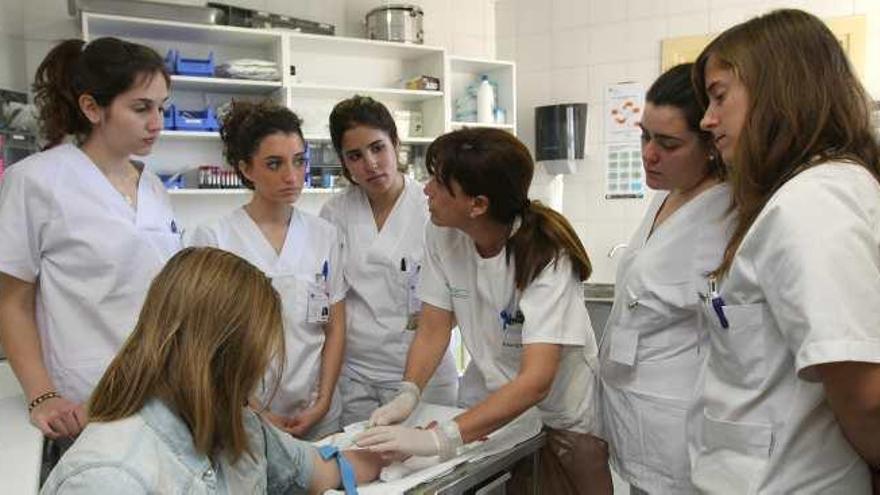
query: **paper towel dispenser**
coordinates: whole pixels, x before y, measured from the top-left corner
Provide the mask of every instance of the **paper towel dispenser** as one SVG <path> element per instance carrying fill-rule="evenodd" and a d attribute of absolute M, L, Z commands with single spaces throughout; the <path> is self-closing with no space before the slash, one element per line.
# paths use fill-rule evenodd
<path fill-rule="evenodd" d="M 582 160 L 584 156 L 587 110 L 587 103 L 571 103 L 536 107 L 535 111 L 536 153 L 536 160 L 544 166 L 549 174 L 556 174 L 573 173 L 577 171 L 577 160 Z"/>

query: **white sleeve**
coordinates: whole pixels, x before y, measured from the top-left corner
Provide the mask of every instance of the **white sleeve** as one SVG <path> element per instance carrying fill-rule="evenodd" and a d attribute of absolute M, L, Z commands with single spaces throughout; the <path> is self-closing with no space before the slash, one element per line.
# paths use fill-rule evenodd
<path fill-rule="evenodd" d="M 819 377 L 810 367 L 817 364 L 847 361 L 880 363 L 880 197 L 876 183 L 866 174 L 841 173 L 847 170 L 829 170 L 806 171 L 809 177 L 796 177 L 792 188 L 779 191 L 785 196 L 769 205 L 765 216 L 751 236 L 759 236 L 763 245 L 755 257 L 754 269 L 774 318 L 796 360 L 796 368 L 801 378 L 815 382 Z"/>
<path fill-rule="evenodd" d="M 187 246 L 192 247 L 203 247 L 203 246 L 219 248 L 219 241 L 214 231 L 206 225 L 201 225 L 195 229 L 195 230 L 191 237 L 188 239 Z"/>
<path fill-rule="evenodd" d="M 329 224 L 332 229 L 330 249 L 328 260 L 329 266 L 328 283 L 328 287 L 330 298 L 330 303 L 334 304 L 344 299 L 349 287 L 344 277 L 342 250 L 342 245 L 338 238 L 340 237 L 339 230 L 335 224 Z"/>
<path fill-rule="evenodd" d="M 441 257 L 441 251 L 438 237 L 439 231 L 432 225 L 428 225 L 425 230 L 424 257 L 418 290 L 419 297 L 422 302 L 449 311 L 453 311 L 452 299 L 448 286 L 448 279 L 445 272 L 444 261 Z"/>
<path fill-rule="evenodd" d="M 519 306 L 524 316 L 522 339 L 522 344 L 547 343 L 576 346 L 583 346 L 587 344 L 588 336 L 592 334 L 592 327 L 584 305 L 579 283 L 574 274 L 571 261 L 567 255 L 561 254 L 557 261 L 551 261 L 523 291 Z"/>
<path fill-rule="evenodd" d="M 30 183 L 30 179 L 21 169 L 11 168 L 0 185 L 0 271 L 23 281 L 33 283 L 39 275 L 42 250 L 42 234 L 52 216 L 52 200 Z"/>

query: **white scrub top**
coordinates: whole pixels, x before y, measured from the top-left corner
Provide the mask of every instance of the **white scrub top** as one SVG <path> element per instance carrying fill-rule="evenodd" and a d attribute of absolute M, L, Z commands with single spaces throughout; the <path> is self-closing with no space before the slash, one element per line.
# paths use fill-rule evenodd
<path fill-rule="evenodd" d="M 377 229 L 368 198 L 360 187 L 353 186 L 328 201 L 321 210 L 321 216 L 339 228 L 343 243 L 344 277 L 350 289 L 346 297 L 346 353 L 343 373 L 352 379 L 368 382 L 400 382 L 404 371 L 408 350 L 415 332 L 406 328 L 409 315 L 410 297 L 416 298 L 415 288 L 422 268 L 424 251 L 424 229 L 428 220 L 427 203 L 421 187 L 416 181 L 406 177 L 404 188 L 381 230 Z M 432 380 L 432 384 L 449 384 L 457 381 L 457 375 L 451 351 L 447 352 Z"/>
<path fill-rule="evenodd" d="M 690 439 L 693 483 L 701 490 L 712 493 L 871 493 L 868 467 L 847 442 L 827 402 L 824 390 L 813 365 L 846 361 L 880 363 L 880 186 L 865 168 L 844 162 L 813 166 L 785 183 L 769 200 L 745 236 L 720 290 L 729 327 L 724 329 L 711 306 L 705 305 L 711 346 L 701 395 L 692 410 L 698 424 Z"/>
<path fill-rule="evenodd" d="M 286 363 L 278 389 L 269 407 L 272 412 L 290 417 L 311 405 L 317 397 L 321 363 L 321 355 L 325 340 L 324 324 L 308 322 L 309 295 L 323 289 L 316 279 L 322 279 L 323 264 L 328 264 L 327 290 L 331 305 L 343 299 L 346 289 L 342 275 L 337 228 L 324 220 L 295 208 L 292 214 L 285 241 L 280 254 L 276 252 L 257 225 L 242 207 L 215 221 L 199 227 L 193 235 L 192 244 L 211 246 L 229 251 L 250 262 L 272 279 L 272 284 L 281 297 L 285 337 Z M 341 406 L 335 399 L 324 419 L 339 417 Z M 265 382 L 267 386 L 274 383 L 277 370 L 269 370 Z M 271 390 L 268 386 L 262 393 L 261 399 L 268 400 Z"/>
<path fill-rule="evenodd" d="M 136 211 L 111 184 L 89 157 L 74 145 L 65 144 L 26 158 L 9 169 L 0 189 L 0 272 L 36 285 L 36 317 L 44 360 L 57 391 L 67 399 L 80 403 L 87 400 L 106 368 L 136 324 L 149 284 L 165 263 L 182 245 L 166 191 L 157 176 L 144 169 L 140 176 Z"/>
<path fill-rule="evenodd" d="M 708 352 L 708 337 L 702 324 L 702 303 L 698 293 L 706 287 L 708 273 L 719 266 L 730 232 L 733 215 L 727 215 L 731 202 L 729 186 L 718 184 L 704 191 L 683 205 L 651 233 L 653 222 L 669 193 L 657 193 L 618 264 L 614 303 L 600 346 L 600 373 L 602 380 L 603 437 L 609 441 L 612 461 L 617 472 L 630 483 L 650 493 L 693 493 L 687 449 L 686 414 L 695 394 L 697 376 Z"/>
<path fill-rule="evenodd" d="M 513 256 L 508 263 L 506 249 L 492 258 L 482 258 L 477 252 L 472 239 L 459 230 L 428 225 L 426 231 L 426 261 L 419 294 L 425 303 L 453 312 L 458 323 L 465 346 L 484 377 L 487 390 L 494 392 L 515 378 L 519 372 L 523 345 L 542 343 L 559 344 L 562 348 L 558 371 L 548 396 L 537 406 L 546 425 L 552 428 L 583 433 L 597 433 L 596 382 L 595 370 L 597 348 L 593 331 L 582 297 L 581 284 L 573 272 L 568 255 L 562 254 L 556 262 L 552 262 L 521 292 L 515 289 Z M 522 322 L 502 323 L 502 312 Z"/>

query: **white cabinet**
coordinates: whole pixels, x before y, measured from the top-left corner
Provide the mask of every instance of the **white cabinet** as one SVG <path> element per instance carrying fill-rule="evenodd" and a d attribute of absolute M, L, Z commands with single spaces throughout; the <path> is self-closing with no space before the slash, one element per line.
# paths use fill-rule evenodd
<path fill-rule="evenodd" d="M 485 60 L 451 56 L 447 58 L 447 85 L 450 89 L 449 106 L 449 131 L 465 127 L 496 127 L 515 133 L 516 127 L 516 90 L 514 62 Z M 496 106 L 503 111 L 505 118 L 492 124 L 455 120 L 455 106 L 458 99 L 464 95 L 469 85 L 477 83 L 482 75 L 486 75 L 493 82 L 497 84 L 496 99 Z"/>
<path fill-rule="evenodd" d="M 194 24 L 83 12 L 80 16 L 84 40 L 113 36 L 148 45 L 164 56 L 171 49 L 179 50 L 184 57 L 200 59 L 213 54 L 215 65 L 237 58 L 254 58 L 276 62 L 281 76 L 280 82 L 172 75 L 171 102 L 181 109 L 201 109 L 218 106 L 232 99 L 256 100 L 270 98 L 289 107 L 303 119 L 303 131 L 311 146 L 321 148 L 327 155 L 329 137 L 328 118 L 332 107 L 339 101 L 357 94 L 370 96 L 382 102 L 392 111 L 408 111 L 409 115 L 420 114 L 422 123 L 420 135 L 400 130 L 402 143 L 411 147 L 410 156 L 420 156 L 434 138 L 453 129 L 478 124 L 452 122 L 453 101 L 471 81 L 485 74 L 498 83 L 497 104 L 506 111 L 507 121 L 496 126 L 515 132 L 515 80 L 513 63 L 450 57 L 444 48 L 352 38 L 304 34 L 292 32 Z M 224 163 L 218 132 L 165 130 L 150 156 L 143 158 L 149 168 L 159 173 L 179 173 L 193 170 L 203 165 L 219 165 Z M 187 229 L 248 201 L 247 191 L 206 190 L 173 192 L 172 200 L 180 221 Z M 328 196 L 326 189 L 307 189 L 297 204 L 305 210 L 317 211 Z M 440 79 L 440 91 L 404 89 L 404 80 L 424 75 Z"/>

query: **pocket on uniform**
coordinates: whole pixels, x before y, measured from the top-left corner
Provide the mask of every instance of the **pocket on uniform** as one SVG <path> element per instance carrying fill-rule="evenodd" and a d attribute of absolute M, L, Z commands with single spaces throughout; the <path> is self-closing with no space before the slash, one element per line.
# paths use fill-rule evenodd
<path fill-rule="evenodd" d="M 645 452 L 645 464 L 657 470 L 658 474 L 670 480 L 681 482 L 689 482 L 690 467 L 687 446 L 686 424 L 687 410 L 685 406 L 677 407 L 665 399 L 654 399 L 642 398 L 638 402 L 642 407 L 639 413 Z"/>
<path fill-rule="evenodd" d="M 769 459 L 773 443 L 773 428 L 768 424 L 727 421 L 713 418 L 704 412 L 702 419 L 702 445 L 695 462 L 692 478 L 697 487 L 713 489 L 726 486 L 731 493 L 748 493 L 752 488 L 750 484 L 758 480 Z"/>
<path fill-rule="evenodd" d="M 715 324 L 710 332 L 713 343 L 710 366 L 726 380 L 746 388 L 750 388 L 760 385 L 766 376 L 765 349 L 765 320 L 772 317 L 765 303 L 724 306 L 724 313 L 729 325 L 727 329 Z"/>
<path fill-rule="evenodd" d="M 664 331 L 660 332 L 651 332 L 651 330 L 666 327 L 671 323 L 688 317 L 699 304 L 699 297 L 691 281 L 668 283 L 652 283 L 650 288 L 639 286 L 629 289 L 630 296 L 624 309 L 626 315 L 622 323 L 624 327 L 646 332 L 640 338 L 639 346 L 650 347 L 666 347 L 679 344 L 694 337 L 690 332 L 680 333 Z"/>

